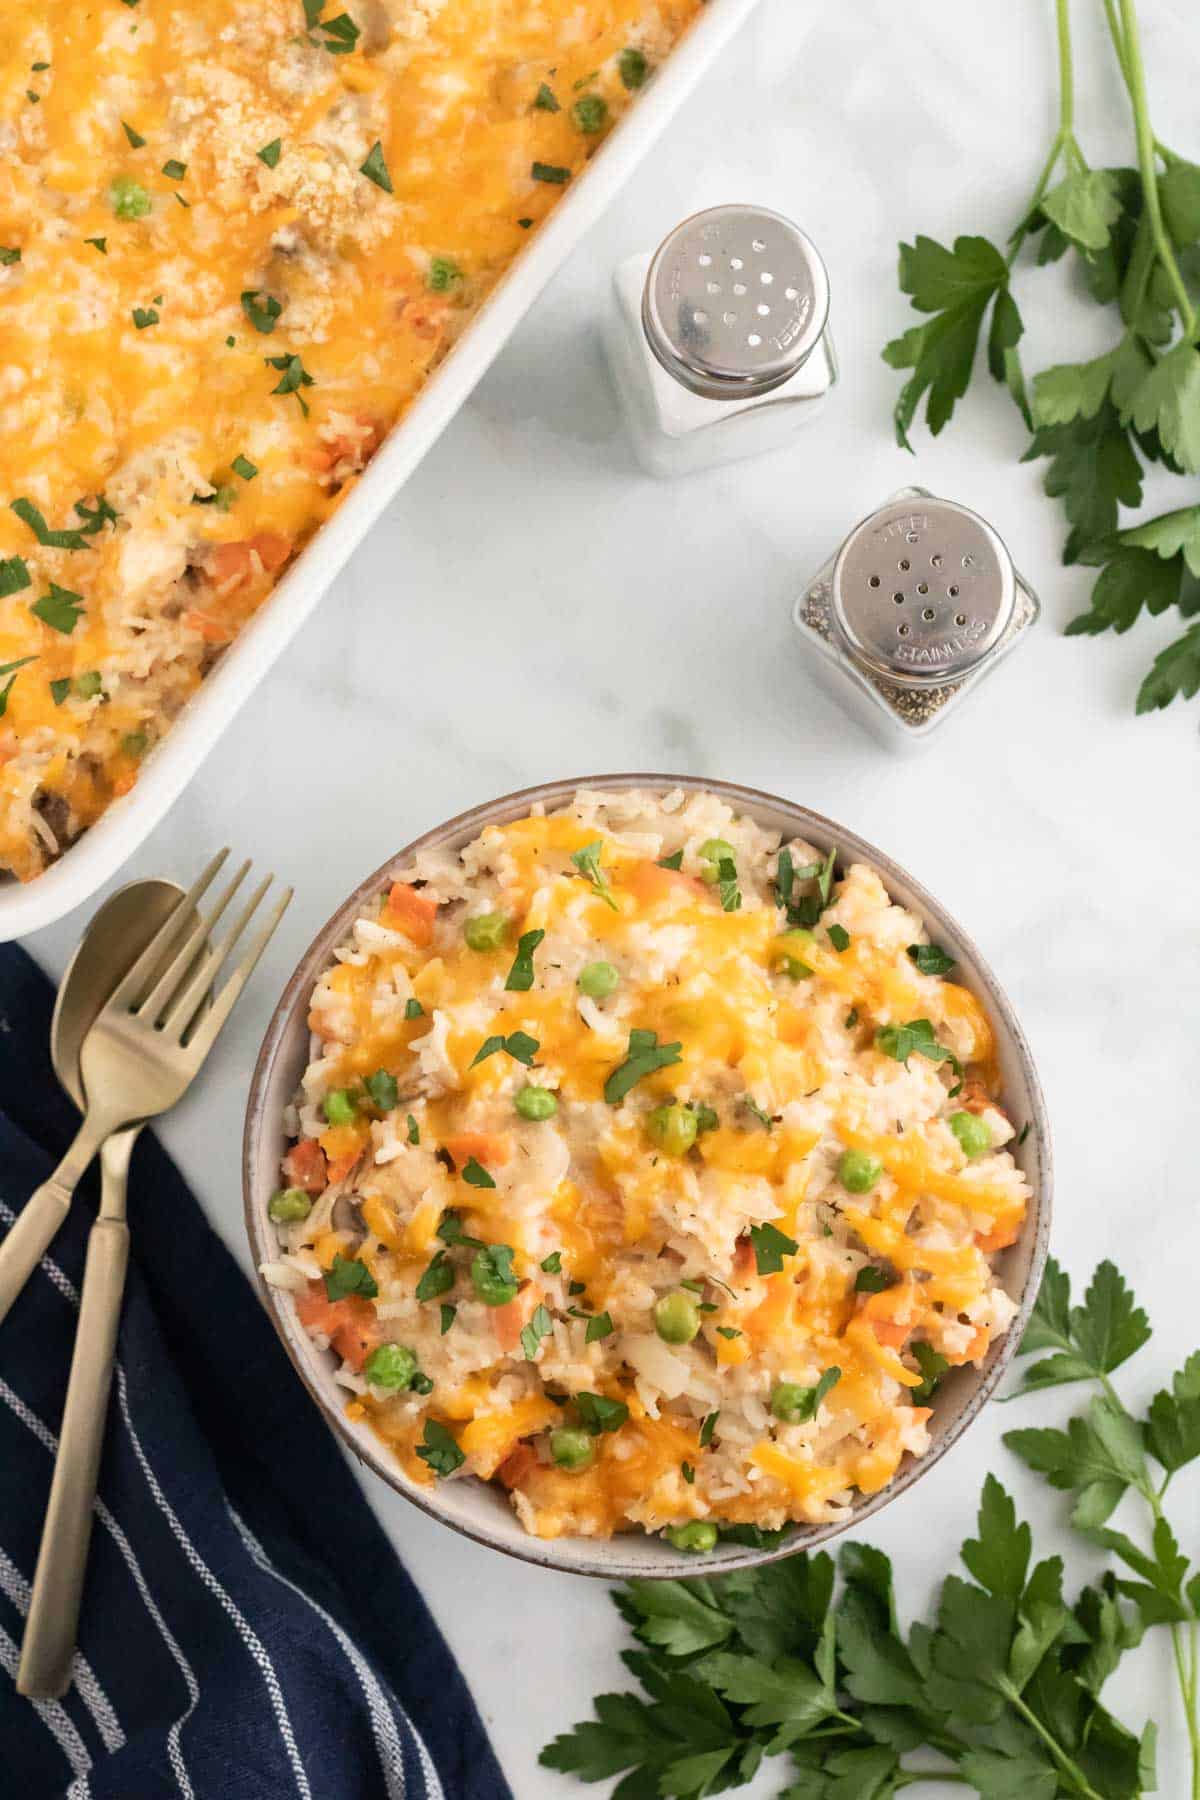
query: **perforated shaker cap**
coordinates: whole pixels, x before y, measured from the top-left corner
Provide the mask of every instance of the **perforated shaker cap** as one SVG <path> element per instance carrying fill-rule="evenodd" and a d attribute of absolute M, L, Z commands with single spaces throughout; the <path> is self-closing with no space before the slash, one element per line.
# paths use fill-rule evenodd
<path fill-rule="evenodd" d="M 714 400 L 738 400 L 767 394 L 787 381 L 805 363 L 825 329 L 829 308 L 829 286 L 826 268 L 810 239 L 785 217 L 764 208 L 727 204 L 686 218 L 662 243 L 651 262 L 643 294 L 642 317 L 648 344 L 663 367 L 692 392 Z"/>
<path fill-rule="evenodd" d="M 842 545 L 835 562 L 832 580 L 832 618 L 853 657 L 900 685 L 933 686 L 960 679 L 986 659 L 1012 619 L 1016 597 L 1015 570 L 1005 545 L 989 523 L 963 506 L 931 496 L 914 503 L 910 498 L 885 506 L 860 523 Z"/>

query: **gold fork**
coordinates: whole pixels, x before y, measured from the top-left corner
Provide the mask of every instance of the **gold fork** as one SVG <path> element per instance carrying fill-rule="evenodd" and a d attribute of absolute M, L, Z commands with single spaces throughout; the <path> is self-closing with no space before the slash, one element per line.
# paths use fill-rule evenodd
<path fill-rule="evenodd" d="M 157 1115 L 179 1099 L 201 1066 L 293 896 L 289 887 L 218 993 L 213 991 L 216 978 L 267 893 L 273 877 L 263 880 L 222 940 L 205 948 L 251 865 L 245 862 L 209 915 L 197 919 L 195 910 L 229 853 L 223 849 L 179 902 L 112 994 L 84 1039 L 79 1063 L 89 1107 L 79 1134 L 56 1174 L 32 1197 L 0 1250 L 0 1261 L 31 1207 L 37 1206 L 37 1226 L 28 1232 L 8 1270 L 8 1305 L 23 1283 L 12 1278 L 33 1267 L 65 1215 L 75 1183 L 98 1145 L 116 1129 Z M 33 1698 L 56 1697 L 69 1685 L 126 1264 L 128 1239 L 123 1220 L 101 1217 L 92 1228 L 63 1422 L 18 1671 L 18 1690 Z"/>

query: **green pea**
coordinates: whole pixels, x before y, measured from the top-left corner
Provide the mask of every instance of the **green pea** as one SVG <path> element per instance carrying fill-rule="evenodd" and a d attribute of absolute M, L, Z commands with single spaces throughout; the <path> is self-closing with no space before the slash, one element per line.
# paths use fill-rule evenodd
<path fill-rule="evenodd" d="M 121 219 L 132 220 L 147 216 L 152 211 L 152 204 L 146 189 L 138 182 L 128 175 L 118 175 L 111 184 L 109 192 L 111 205 L 116 216 Z"/>
<path fill-rule="evenodd" d="M 125 734 L 121 740 L 122 750 L 129 755 L 136 758 L 143 755 L 149 744 L 149 738 L 145 732 L 138 731 Z"/>
<path fill-rule="evenodd" d="M 333 1089 L 324 1097 L 323 1109 L 326 1120 L 332 1126 L 340 1126 L 352 1124 L 357 1116 L 357 1105 L 351 1091 L 344 1089 Z"/>
<path fill-rule="evenodd" d="M 594 999 L 602 999 L 608 997 L 615 991 L 620 981 L 619 973 L 613 965 L 605 961 L 596 961 L 588 964 L 581 971 L 578 978 L 578 986 L 585 995 Z"/>
<path fill-rule="evenodd" d="M 102 694 L 102 675 L 97 671 L 89 671 L 75 678 L 74 686 L 77 696 L 83 699 L 90 699 Z"/>
<path fill-rule="evenodd" d="M 718 1541 L 717 1526 L 708 1520 L 694 1520 L 682 1526 L 669 1527 L 665 1535 L 674 1548 L 683 1552 L 694 1553 L 705 1553 L 714 1549 Z"/>
<path fill-rule="evenodd" d="M 595 1459 L 595 1442 L 592 1436 L 584 1430 L 565 1427 L 554 1430 L 550 1435 L 549 1444 L 552 1458 L 558 1466 L 572 1472 L 579 1472 L 589 1467 Z"/>
<path fill-rule="evenodd" d="M 695 1143 L 698 1132 L 697 1116 L 692 1110 L 676 1103 L 666 1103 L 653 1110 L 646 1118 L 646 1129 L 653 1142 L 667 1154 L 677 1157 L 685 1155 Z"/>
<path fill-rule="evenodd" d="M 783 1423 L 793 1424 L 802 1422 L 812 1417 L 813 1389 L 790 1382 L 779 1382 L 773 1392 L 769 1403 L 772 1414 Z"/>
<path fill-rule="evenodd" d="M 370 1382 L 384 1388 L 398 1390 L 410 1388 L 419 1369 L 417 1355 L 409 1348 L 398 1343 L 390 1342 L 378 1346 L 364 1362 L 364 1373 Z"/>
<path fill-rule="evenodd" d="M 848 1192 L 858 1195 L 868 1194 L 875 1188 L 883 1174 L 883 1166 L 879 1159 L 861 1150 L 848 1149 L 841 1155 L 837 1167 L 838 1180 Z"/>
<path fill-rule="evenodd" d="M 310 1197 L 302 1188 L 291 1187 L 279 1191 L 273 1195 L 268 1205 L 269 1218 L 276 1223 L 291 1223 L 305 1219 L 311 1210 L 312 1201 Z"/>
<path fill-rule="evenodd" d="M 967 1157 L 973 1159 L 985 1153 L 992 1148 L 992 1135 L 986 1121 L 967 1111 L 959 1111 L 950 1116 L 948 1124 Z"/>
<path fill-rule="evenodd" d="M 713 838 L 704 842 L 700 847 L 698 854 L 704 866 L 701 870 L 701 878 L 708 884 L 715 884 L 719 878 L 719 866 L 722 861 L 736 861 L 736 851 L 725 839 Z"/>
<path fill-rule="evenodd" d="M 469 949 L 484 952 L 496 950 L 502 945 L 507 935 L 510 922 L 506 914 L 497 912 L 473 916 L 464 923 L 464 936 Z"/>
<path fill-rule="evenodd" d="M 488 1306 L 499 1307 L 514 1299 L 518 1290 L 518 1282 L 512 1274 L 512 1249 L 503 1245 L 488 1245 L 475 1253 L 470 1268 L 471 1280 L 478 1297 Z"/>
<path fill-rule="evenodd" d="M 526 1085 L 516 1093 L 514 1100 L 514 1105 L 517 1112 L 522 1118 L 533 1121 L 543 1121 L 551 1118 L 557 1113 L 558 1103 L 556 1096 L 552 1091 L 532 1085 Z"/>
<path fill-rule="evenodd" d="M 675 1291 L 662 1297 L 654 1307 L 654 1317 L 655 1329 L 662 1340 L 670 1344 L 679 1345 L 690 1343 L 696 1336 L 700 1328 L 700 1317 L 696 1301 L 685 1292 Z"/>

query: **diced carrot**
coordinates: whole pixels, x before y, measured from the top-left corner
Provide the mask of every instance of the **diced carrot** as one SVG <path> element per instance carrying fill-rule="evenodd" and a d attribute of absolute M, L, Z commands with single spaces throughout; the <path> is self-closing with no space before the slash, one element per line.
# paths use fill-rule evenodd
<path fill-rule="evenodd" d="M 642 905 L 651 905 L 666 899 L 674 893 L 684 893 L 693 897 L 701 897 L 705 891 L 703 885 L 697 880 L 681 871 L 665 868 L 653 861 L 642 860 L 636 863 L 621 876 L 622 883 Z"/>
<path fill-rule="evenodd" d="M 192 609 L 184 617 L 184 624 L 189 628 L 198 632 L 206 642 L 222 644 L 230 642 L 233 634 L 229 627 L 201 611 Z"/>
<path fill-rule="evenodd" d="M 352 1295 L 336 1301 L 329 1300 L 322 1281 L 310 1282 L 307 1292 L 297 1298 L 298 1315 L 306 1329 L 323 1333 L 329 1340 L 334 1350 L 357 1371 L 361 1369 L 368 1355 L 382 1341 L 382 1330 L 371 1303 L 360 1296 Z"/>
<path fill-rule="evenodd" d="M 341 1181 L 348 1175 L 360 1158 L 361 1154 L 361 1149 L 344 1154 L 330 1161 L 328 1165 L 328 1178 L 330 1185 Z"/>
<path fill-rule="evenodd" d="M 910 1416 L 917 1421 L 924 1424 L 932 1415 L 934 1409 L 927 1407 L 912 1407 L 910 1410 Z"/>
<path fill-rule="evenodd" d="M 998 1224 L 988 1233 L 975 1232 L 975 1241 L 978 1248 L 986 1255 L 991 1255 L 1009 1247 L 1016 1242 L 1019 1235 L 1020 1225 L 1018 1221 L 1002 1224 Z"/>
<path fill-rule="evenodd" d="M 265 572 L 274 573 L 287 561 L 292 549 L 292 540 L 279 533 L 264 530 L 248 539 L 216 544 L 209 551 L 207 573 L 218 586 L 247 579 L 255 570 L 255 557 Z"/>
<path fill-rule="evenodd" d="M 432 941 L 438 905 L 433 897 L 407 884 L 395 883 L 390 890 L 384 912 L 384 923 L 393 925 L 404 933 L 418 947 L 427 947 Z"/>
<path fill-rule="evenodd" d="M 357 421 L 364 429 L 362 434 L 346 433 L 315 443 L 306 454 L 305 461 L 318 472 L 329 473 L 341 462 L 350 462 L 356 472 L 364 467 L 381 440 L 382 428 L 378 422 L 363 415 L 357 415 Z"/>
<path fill-rule="evenodd" d="M 745 1280 L 756 1272 L 757 1262 L 752 1240 L 748 1237 L 742 1237 L 737 1240 L 733 1261 L 733 1272 L 738 1279 Z"/>
<path fill-rule="evenodd" d="M 520 1442 L 496 1470 L 496 1478 L 507 1488 L 511 1490 L 518 1487 L 538 1464 L 538 1456 L 529 1442 Z"/>
<path fill-rule="evenodd" d="M 450 1135 L 444 1139 L 443 1146 L 458 1170 L 473 1158 L 487 1167 L 502 1166 L 508 1162 L 512 1152 L 512 1140 L 510 1134 L 469 1131 Z"/>
<path fill-rule="evenodd" d="M 301 1138 L 288 1152 L 282 1160 L 282 1172 L 288 1185 L 302 1188 L 305 1192 L 316 1195 L 323 1192 L 328 1183 L 326 1158 L 318 1142 L 311 1138 Z"/>
<path fill-rule="evenodd" d="M 494 1332 L 500 1348 L 506 1354 L 514 1351 L 519 1347 L 521 1332 L 529 1322 L 543 1295 L 531 1280 L 520 1289 L 514 1299 L 502 1306 L 490 1309 Z"/>
<path fill-rule="evenodd" d="M 861 1310 L 878 1342 L 886 1347 L 899 1350 L 910 1336 L 913 1326 L 909 1318 L 912 1308 L 911 1290 L 899 1284 L 870 1296 L 864 1303 Z"/>

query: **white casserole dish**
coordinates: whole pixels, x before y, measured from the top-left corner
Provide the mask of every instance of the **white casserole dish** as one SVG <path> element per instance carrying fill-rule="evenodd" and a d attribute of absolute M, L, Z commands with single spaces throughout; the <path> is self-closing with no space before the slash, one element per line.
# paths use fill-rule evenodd
<path fill-rule="evenodd" d="M 31 933 L 83 903 L 123 864 L 167 812 L 227 724 L 273 664 L 363 538 L 467 397 L 547 282 L 596 219 L 753 7 L 757 0 L 711 0 L 654 79 L 490 295 L 478 315 L 378 451 L 351 493 L 300 555 L 149 758 L 133 791 L 120 799 L 46 872 L 27 885 L 0 879 L 0 942 Z"/>

